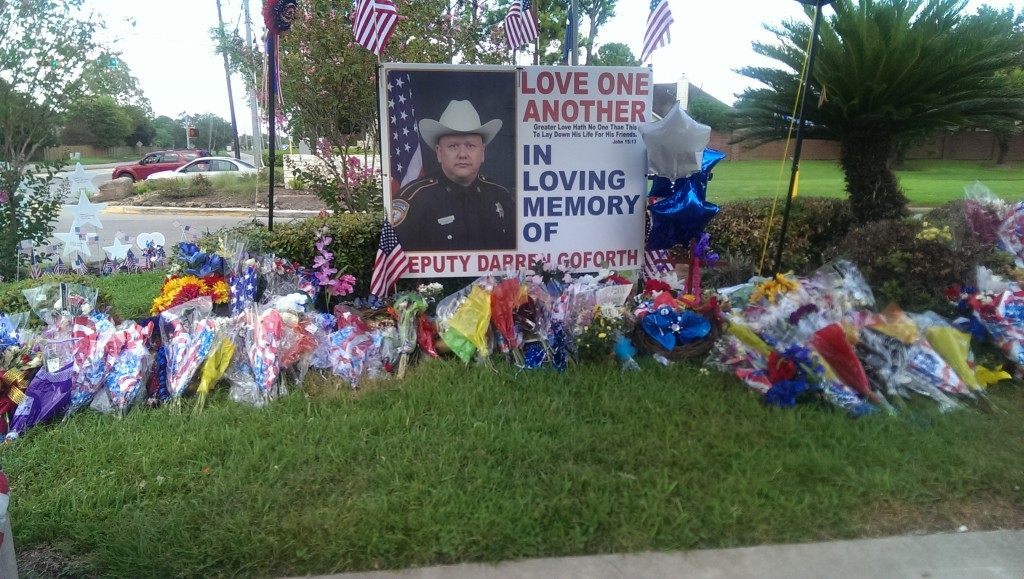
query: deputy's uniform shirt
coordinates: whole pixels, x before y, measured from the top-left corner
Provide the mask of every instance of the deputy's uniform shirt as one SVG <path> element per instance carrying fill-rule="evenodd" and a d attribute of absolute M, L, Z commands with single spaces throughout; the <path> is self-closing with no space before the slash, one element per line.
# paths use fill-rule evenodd
<path fill-rule="evenodd" d="M 405 186 L 391 202 L 391 220 L 403 249 L 418 251 L 515 249 L 515 205 L 513 194 L 506 188 L 481 175 L 468 186 L 456 184 L 440 173 L 414 181 Z"/>

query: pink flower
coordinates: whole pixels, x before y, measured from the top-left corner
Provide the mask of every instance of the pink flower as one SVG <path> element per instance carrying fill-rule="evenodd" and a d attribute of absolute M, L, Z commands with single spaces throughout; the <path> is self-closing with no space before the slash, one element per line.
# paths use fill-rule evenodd
<path fill-rule="evenodd" d="M 0 204 L 4 204 L 10 201 L 10 193 L 4 190 L 0 190 Z"/>

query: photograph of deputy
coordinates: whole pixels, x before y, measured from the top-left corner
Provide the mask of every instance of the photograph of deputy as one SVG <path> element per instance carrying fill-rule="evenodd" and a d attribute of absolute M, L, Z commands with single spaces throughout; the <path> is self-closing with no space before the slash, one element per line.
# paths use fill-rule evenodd
<path fill-rule="evenodd" d="M 486 148 L 503 127 L 501 118 L 483 122 L 474 106 L 469 100 L 451 100 L 438 120 L 424 119 L 418 123 L 419 134 L 428 147 L 435 153 L 439 169 L 423 178 L 408 183 L 392 198 L 391 209 L 392 223 L 405 250 L 419 251 L 464 250 L 504 250 L 516 248 L 516 206 L 513 192 L 480 172 L 486 159 Z"/>

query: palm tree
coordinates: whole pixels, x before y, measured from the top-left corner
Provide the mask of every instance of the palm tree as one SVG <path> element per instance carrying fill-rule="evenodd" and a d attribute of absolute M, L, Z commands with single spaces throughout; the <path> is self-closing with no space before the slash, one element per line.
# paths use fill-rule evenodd
<path fill-rule="evenodd" d="M 807 109 L 807 137 L 837 140 L 841 143 L 841 163 L 854 215 L 860 222 L 905 216 L 907 201 L 892 170 L 897 146 L 908 139 L 938 130 L 973 127 L 991 128 L 1024 118 L 1024 90 L 1006 81 L 1006 71 L 1021 66 L 1024 48 L 1019 41 L 1020 23 L 1012 12 L 984 10 L 974 15 L 964 15 L 966 0 L 842 0 L 834 4 L 835 13 L 822 21 L 821 38 Z M 777 44 L 753 43 L 755 51 L 779 62 L 787 68 L 747 67 L 738 72 L 767 85 L 742 92 L 737 105 L 742 138 L 762 142 L 783 137 L 790 121 L 811 28 L 807 21 L 786 21 L 778 26 L 766 26 L 778 39 Z"/>

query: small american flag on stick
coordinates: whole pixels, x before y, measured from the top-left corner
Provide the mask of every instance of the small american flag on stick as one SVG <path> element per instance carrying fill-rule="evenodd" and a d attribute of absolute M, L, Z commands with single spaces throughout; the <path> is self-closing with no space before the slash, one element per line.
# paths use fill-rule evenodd
<path fill-rule="evenodd" d="M 403 250 L 396 234 L 389 221 L 385 218 L 381 233 L 379 247 L 374 264 L 370 288 L 370 293 L 378 298 L 384 298 L 397 281 L 408 270 L 410 263 Z"/>

